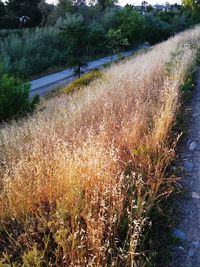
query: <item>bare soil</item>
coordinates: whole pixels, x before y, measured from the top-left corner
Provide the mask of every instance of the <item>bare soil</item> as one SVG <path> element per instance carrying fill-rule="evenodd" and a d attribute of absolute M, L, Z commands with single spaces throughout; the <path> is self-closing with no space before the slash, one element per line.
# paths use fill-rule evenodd
<path fill-rule="evenodd" d="M 200 68 L 197 73 L 197 86 L 194 92 L 191 104 L 191 117 L 188 128 L 187 133 L 183 141 L 179 155 L 182 169 L 182 176 L 181 185 L 184 191 L 184 192 L 178 201 L 178 219 L 179 223 L 175 232 L 175 236 L 179 237 L 180 241 L 180 245 L 177 245 L 174 260 L 172 266 L 175 267 L 200 267 Z"/>

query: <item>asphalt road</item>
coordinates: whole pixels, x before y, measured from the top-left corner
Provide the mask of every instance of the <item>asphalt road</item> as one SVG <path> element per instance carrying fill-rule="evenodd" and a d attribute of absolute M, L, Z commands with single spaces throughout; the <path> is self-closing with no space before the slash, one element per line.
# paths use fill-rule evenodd
<path fill-rule="evenodd" d="M 66 70 L 49 75 L 35 80 L 30 81 L 31 87 L 30 93 L 30 97 L 32 97 L 36 95 L 43 96 L 49 92 L 58 88 L 62 86 L 64 86 L 68 84 L 72 81 L 78 77 L 74 74 L 74 70 L 75 69 L 71 68 Z M 115 61 L 119 58 L 117 54 L 114 55 L 102 58 L 92 61 L 88 62 L 86 67 L 82 69 L 83 73 L 89 72 L 90 70 L 102 68 L 104 64 L 110 63 Z M 147 48 L 149 44 L 144 44 L 128 51 L 121 52 L 121 56 L 126 57 L 131 55 L 135 52 L 143 48 Z"/>

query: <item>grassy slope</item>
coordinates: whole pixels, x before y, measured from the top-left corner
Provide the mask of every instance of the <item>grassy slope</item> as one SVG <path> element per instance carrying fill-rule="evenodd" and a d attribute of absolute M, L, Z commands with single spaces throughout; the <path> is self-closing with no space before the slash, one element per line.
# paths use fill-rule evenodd
<path fill-rule="evenodd" d="M 145 261 L 146 251 L 139 249 L 145 235 L 143 229 L 151 220 L 149 216 L 153 206 L 171 192 L 174 179 L 166 170 L 174 156 L 174 145 L 170 135 L 180 102 L 180 86 L 184 81 L 188 70 L 195 58 L 200 37 L 200 29 L 196 28 L 156 46 L 150 51 L 127 62 L 111 66 L 104 74 L 102 78 L 95 81 L 72 96 L 63 95 L 45 102 L 46 109 L 23 121 L 2 126 L 0 133 L 0 172 L 1 176 L 0 209 L 0 255 L 2 262 L 28 266 L 141 266 Z"/>

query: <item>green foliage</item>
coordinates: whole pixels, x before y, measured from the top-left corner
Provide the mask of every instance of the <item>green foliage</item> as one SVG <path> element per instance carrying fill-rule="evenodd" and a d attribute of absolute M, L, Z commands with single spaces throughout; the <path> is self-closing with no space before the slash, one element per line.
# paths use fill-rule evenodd
<path fill-rule="evenodd" d="M 41 25 L 43 26 L 48 23 L 48 20 L 54 9 L 54 6 L 47 3 L 46 2 L 45 0 L 41 0 L 39 4 L 38 3 L 38 8 L 42 16 L 42 18 Z"/>
<path fill-rule="evenodd" d="M 185 80 L 181 87 L 182 95 L 183 102 L 187 102 L 189 98 L 190 99 L 191 98 L 193 89 L 194 89 L 197 83 L 196 82 L 196 69 L 195 65 L 193 66 L 188 71 L 188 72 Z"/>
<path fill-rule="evenodd" d="M 172 26 L 168 23 L 160 20 L 159 17 L 155 16 L 151 13 L 145 15 L 146 25 L 146 30 L 145 34 L 146 38 L 150 43 L 150 44 L 154 44 L 161 41 L 165 40 L 173 33 L 172 28 Z"/>
<path fill-rule="evenodd" d="M 27 25 L 30 27 L 34 27 L 39 25 L 41 21 L 41 14 L 37 6 L 39 5 L 40 0 L 8 0 L 7 3 L 8 14 L 10 14 L 16 17 L 27 16 L 31 19 Z M 18 28 L 20 24 L 18 22 Z"/>
<path fill-rule="evenodd" d="M 194 10 L 198 10 L 200 7 L 200 1 L 198 0 L 182 0 L 182 4 L 187 8 L 188 6 L 188 8 L 192 8 Z"/>
<path fill-rule="evenodd" d="M 158 16 L 160 20 L 165 22 L 170 23 L 171 20 L 174 16 L 179 15 L 179 12 L 175 11 L 161 11 L 157 13 L 157 17 Z"/>
<path fill-rule="evenodd" d="M 143 232 L 144 232 L 144 236 L 145 242 L 143 243 L 144 240 L 141 240 L 141 246 L 145 246 L 142 249 L 146 251 L 146 256 L 144 260 L 141 255 L 141 260 L 145 265 L 150 267 L 155 266 L 171 266 L 172 256 L 172 247 L 180 244 L 180 242 L 174 237 L 172 233 L 172 229 L 175 223 L 174 215 L 175 205 L 175 194 L 170 196 L 168 199 L 164 199 L 156 204 L 152 209 L 149 214 L 149 220 L 153 223 L 150 227 L 147 225 Z M 141 249 L 139 246 L 139 250 Z"/>
<path fill-rule="evenodd" d="M 132 6 L 126 6 L 121 10 L 111 9 L 105 12 L 101 19 L 101 23 L 107 33 L 106 35 L 107 39 L 107 46 L 109 49 L 109 51 L 119 52 L 127 47 L 131 47 L 135 46 L 145 40 L 145 36 L 146 22 L 143 16 L 136 11 Z"/>
<path fill-rule="evenodd" d="M 183 0 L 182 2 L 186 10 L 190 10 L 192 11 L 192 15 L 193 23 L 195 24 L 200 22 L 200 1 L 198 0 Z"/>
<path fill-rule="evenodd" d="M 93 21 L 89 26 L 89 31 L 88 35 L 89 43 L 89 47 L 90 55 L 96 55 L 101 53 L 104 51 L 106 44 L 106 37 L 105 30 L 101 24 L 95 21 Z"/>
<path fill-rule="evenodd" d="M 29 99 L 29 95 L 30 85 L 26 83 L 23 83 L 19 80 L 6 74 L 1 74 L 0 77 L 0 122 L 5 121 L 12 119 L 17 118 L 29 112 L 33 111 L 35 106 L 39 99 L 36 97 L 32 100 Z"/>
<path fill-rule="evenodd" d="M 70 0 L 59 0 L 58 5 L 59 10 L 64 13 L 63 14 L 63 15 L 67 13 L 70 14 L 74 14 L 75 12 L 75 8 L 72 1 Z"/>
<path fill-rule="evenodd" d="M 186 27 L 191 25 L 192 24 L 190 19 L 187 13 L 180 11 L 168 11 L 163 12 L 158 12 L 158 17 L 159 17 L 161 21 L 165 22 L 171 25 L 172 31 L 176 33 L 177 32 L 179 32 L 185 29 Z"/>
<path fill-rule="evenodd" d="M 0 30 L 1 28 L 4 29 L 14 29 L 18 27 L 19 23 L 18 19 L 13 15 L 7 15 L 0 17 Z"/>
<path fill-rule="evenodd" d="M 42 29 L 38 28 L 30 30 L 28 29 L 21 31 L 20 35 L 15 32 L 11 33 L 9 36 L 4 38 L 0 40 L 0 58 L 2 59 L 5 70 L 5 72 L 14 75 L 21 77 L 29 78 L 32 75 L 43 72 L 50 67 L 64 65 L 66 60 L 65 52 L 62 35 L 61 37 L 60 32 L 57 28 L 53 28 L 44 28 Z"/>
<path fill-rule="evenodd" d="M 74 15 L 69 15 L 69 14 L 63 19 L 59 20 L 58 25 L 59 25 L 61 30 L 62 30 L 62 35 L 65 39 L 66 49 L 68 57 L 68 64 L 73 67 L 75 67 L 75 73 L 79 75 L 80 77 L 81 70 L 81 66 L 84 66 L 86 63 L 88 52 L 88 28 L 86 23 L 83 17 L 82 16 Z"/>
<path fill-rule="evenodd" d="M 97 79 L 102 77 L 102 72 L 98 70 L 95 70 L 90 72 L 86 74 L 85 74 L 78 79 L 75 80 L 69 85 L 65 88 L 64 87 L 64 92 L 65 94 L 69 94 L 79 89 L 83 86 L 87 86 L 88 85 L 93 81 Z"/>
<path fill-rule="evenodd" d="M 33 16 L 39 11 L 41 17 L 37 22 L 42 18 L 41 25 L 54 25 L 54 27 L 41 28 L 9 31 L 0 31 L 0 57 L 5 67 L 6 72 L 12 75 L 24 78 L 31 78 L 33 75 L 45 72 L 48 68 L 66 66 L 75 67 L 75 73 L 80 75 L 82 66 L 90 59 L 113 53 L 118 53 L 122 50 L 136 46 L 141 43 L 147 41 L 152 44 L 165 40 L 173 34 L 191 26 L 194 21 L 194 12 L 188 8 L 165 12 L 165 11 L 155 12 L 150 8 L 146 14 L 142 15 L 130 5 L 120 9 L 113 6 L 114 1 L 105 1 L 96 4 L 91 0 L 91 6 L 87 6 L 84 0 L 60 0 L 57 6 L 49 5 L 43 0 L 10 0 L 8 6 L 10 13 L 0 17 L 0 28 L 15 28 L 19 27 L 19 22 L 16 16 L 16 12 Z M 106 5 L 106 9 L 102 11 L 99 5 Z M 4 5 L 0 1 L 0 11 Z M 36 12 L 31 9 L 38 9 Z M 33 21 L 39 17 L 39 15 Z"/>
<path fill-rule="evenodd" d="M 120 12 L 115 10 L 117 9 L 111 8 L 113 9 L 109 9 L 105 10 L 103 14 L 102 15 L 100 20 L 101 24 L 105 30 L 106 31 L 107 31 L 112 28 L 116 28 L 117 26 L 117 13 Z"/>
<path fill-rule="evenodd" d="M 6 14 L 6 11 L 4 3 L 0 0 L 0 17 L 1 17 Z"/>
<path fill-rule="evenodd" d="M 123 38 L 127 39 L 128 43 L 132 46 L 133 46 L 145 40 L 145 35 L 146 23 L 144 17 L 141 15 L 130 6 L 127 6 L 121 10 L 117 13 L 117 29 L 120 29 L 122 34 L 123 34 Z"/>
<path fill-rule="evenodd" d="M 11 30 L 13 29 L 4 29 L 0 30 L 0 39 L 1 41 L 7 37 L 13 34 L 15 34 L 19 36 L 20 38 L 23 34 L 23 30 L 19 29 Z"/>
<path fill-rule="evenodd" d="M 28 267 L 32 266 L 37 267 L 41 266 L 41 261 L 42 255 L 41 255 L 42 253 L 38 251 L 36 246 L 35 245 L 32 249 L 32 250 L 29 251 L 23 255 L 23 267 Z"/>
<path fill-rule="evenodd" d="M 118 0 L 98 0 L 98 3 L 102 11 L 106 9 L 106 8 L 113 7 L 115 4 L 116 2 L 117 4 Z"/>
<path fill-rule="evenodd" d="M 129 46 L 128 39 L 125 37 L 124 36 L 121 29 L 115 29 L 117 30 L 111 29 L 110 29 L 107 34 L 108 45 L 109 49 L 115 53 L 119 53 L 120 51 L 121 50 L 128 46 Z"/>

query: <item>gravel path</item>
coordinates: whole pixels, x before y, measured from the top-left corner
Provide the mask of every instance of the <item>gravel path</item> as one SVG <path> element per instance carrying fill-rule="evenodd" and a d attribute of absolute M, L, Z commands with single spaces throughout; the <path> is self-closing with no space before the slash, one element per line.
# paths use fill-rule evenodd
<path fill-rule="evenodd" d="M 183 144 L 180 154 L 181 164 L 184 168 L 182 180 L 182 184 L 185 191 L 183 196 L 178 204 L 178 209 L 180 213 L 179 217 L 180 219 L 179 223 L 178 228 L 174 230 L 174 235 L 181 239 L 181 245 L 176 248 L 176 256 L 173 263 L 172 267 L 200 267 L 200 70 L 199 68 L 197 79 L 198 84 L 196 89 L 194 93 L 191 105 L 192 109 L 192 115 L 188 129 L 188 132 Z"/>

